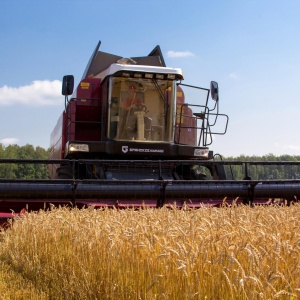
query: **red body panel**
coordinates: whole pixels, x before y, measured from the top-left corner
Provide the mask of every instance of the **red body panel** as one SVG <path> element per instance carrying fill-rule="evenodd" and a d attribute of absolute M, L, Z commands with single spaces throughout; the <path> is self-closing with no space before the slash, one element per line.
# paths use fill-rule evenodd
<path fill-rule="evenodd" d="M 100 141 L 101 125 L 101 113 L 100 100 L 87 100 L 79 100 L 73 101 L 69 104 L 68 111 L 69 116 L 66 129 L 66 141 Z"/>
<path fill-rule="evenodd" d="M 101 80 L 96 78 L 86 78 L 80 82 L 77 88 L 76 95 L 76 100 L 71 101 L 68 106 L 67 111 L 68 115 L 66 131 L 66 142 L 71 141 L 99 141 L 101 137 L 101 113 L 100 86 Z"/>
<path fill-rule="evenodd" d="M 50 155 L 50 159 L 61 159 L 64 157 L 64 153 L 66 141 L 66 135 L 65 131 L 66 127 L 66 114 L 67 113 L 63 112 L 57 122 L 57 123 L 50 136 L 50 148 L 51 150 Z M 49 170 L 50 178 L 55 178 L 56 172 L 56 168 L 60 166 L 53 164 L 48 165 Z"/>
<path fill-rule="evenodd" d="M 100 87 L 101 79 L 97 78 L 84 78 L 79 84 L 77 88 L 76 95 L 77 98 L 86 99 L 99 99 L 100 97 Z"/>
<path fill-rule="evenodd" d="M 50 141 L 51 154 L 50 159 L 61 159 L 65 157 L 65 146 L 68 141 L 96 141 L 100 140 L 101 126 L 101 111 L 100 88 L 101 80 L 96 78 L 86 78 L 79 83 L 76 93 L 76 98 L 72 98 L 67 106 L 66 112 L 63 112 L 51 134 Z M 51 178 L 54 178 L 56 167 L 54 164 L 50 170 Z"/>
<path fill-rule="evenodd" d="M 58 120 L 56 125 L 50 136 L 51 159 L 59 159 L 63 158 L 63 154 L 65 143 L 65 135 L 66 115 L 64 111 Z"/>

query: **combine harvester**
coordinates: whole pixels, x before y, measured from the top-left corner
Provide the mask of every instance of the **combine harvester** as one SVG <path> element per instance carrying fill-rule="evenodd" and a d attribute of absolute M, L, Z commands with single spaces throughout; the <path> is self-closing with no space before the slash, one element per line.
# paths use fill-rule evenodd
<path fill-rule="evenodd" d="M 183 84 L 183 72 L 179 69 L 166 67 L 159 45 L 155 47 L 148 56 L 127 58 L 99 51 L 100 46 L 99 42 L 77 87 L 74 92 L 74 76 L 68 75 L 63 77 L 62 93 L 65 97 L 65 107 L 51 135 L 51 156 L 49 161 L 33 160 L 0 160 L 1 170 L 12 167 L 17 168 L 29 164 L 39 168 L 43 165 L 49 167 L 50 179 L 28 180 L 3 177 L 0 181 L 0 217 L 6 218 L 23 209 L 36 210 L 47 208 L 51 205 L 62 205 L 71 204 L 80 207 L 88 206 L 103 207 L 160 207 L 167 205 L 198 207 L 205 205 L 221 205 L 225 203 L 268 203 L 275 198 L 289 202 L 297 200 L 300 193 L 300 184 L 294 173 L 289 179 L 277 179 L 251 178 L 251 169 L 256 167 L 271 166 L 273 162 L 249 162 L 223 161 L 207 147 L 212 144 L 214 134 L 223 135 L 227 132 L 228 116 L 219 112 L 219 93 L 218 84 L 212 80 L 209 89 Z M 298 168 L 298 162 L 279 162 L 281 168 L 287 165 Z M 234 178 L 233 168 L 241 168 L 241 178 Z"/>

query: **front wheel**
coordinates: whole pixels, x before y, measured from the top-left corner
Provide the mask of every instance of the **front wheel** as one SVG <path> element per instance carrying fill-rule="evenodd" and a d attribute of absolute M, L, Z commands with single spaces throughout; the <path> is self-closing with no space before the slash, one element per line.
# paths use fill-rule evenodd
<path fill-rule="evenodd" d="M 56 178 L 59 179 L 71 179 L 73 178 L 73 174 L 72 165 L 70 164 L 64 164 L 66 165 L 61 165 L 56 171 Z"/>
<path fill-rule="evenodd" d="M 201 167 L 197 165 L 181 165 L 176 168 L 176 173 L 184 180 L 205 180 L 207 179 L 207 175 Z"/>

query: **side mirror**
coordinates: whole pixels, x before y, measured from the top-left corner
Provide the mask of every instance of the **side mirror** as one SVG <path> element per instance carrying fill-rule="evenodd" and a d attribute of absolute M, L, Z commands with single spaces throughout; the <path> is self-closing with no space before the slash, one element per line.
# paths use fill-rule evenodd
<path fill-rule="evenodd" d="M 220 100 L 219 99 L 218 83 L 214 81 L 211 81 L 210 87 L 211 95 L 212 99 L 216 101 Z"/>
<path fill-rule="evenodd" d="M 62 95 L 66 96 L 71 95 L 72 95 L 74 87 L 74 76 L 72 75 L 66 75 L 63 77 L 62 88 Z"/>

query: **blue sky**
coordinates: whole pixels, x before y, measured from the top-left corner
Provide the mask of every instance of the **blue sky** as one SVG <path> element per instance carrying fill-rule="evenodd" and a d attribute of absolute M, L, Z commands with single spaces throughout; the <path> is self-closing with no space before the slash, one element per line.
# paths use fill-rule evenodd
<path fill-rule="evenodd" d="M 49 147 L 51 131 L 64 108 L 64 98 L 60 95 L 62 77 L 67 74 L 73 74 L 77 84 L 81 77 L 88 61 L 98 41 L 102 41 L 101 50 L 107 52 L 126 57 L 147 55 L 157 44 L 161 47 L 167 66 L 181 68 L 184 72 L 186 84 L 208 87 L 211 80 L 218 81 L 220 90 L 220 111 L 229 115 L 229 123 L 227 135 L 215 137 L 211 149 L 226 156 L 280 154 L 300 155 L 300 140 L 298 136 L 300 105 L 300 98 L 297 90 L 300 82 L 300 1 L 296 0 L 227 0 L 213 1 L 191 0 L 138 0 L 81 1 L 58 0 L 0 0 L 1 7 L 0 30 L 1 43 L 0 52 L 0 142 L 6 145 L 13 142 L 23 146 L 28 143 L 36 146 Z"/>

